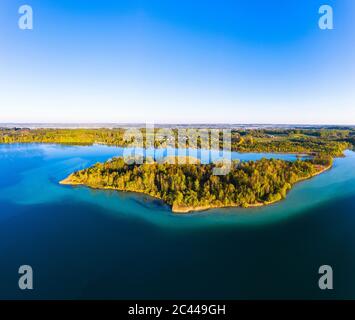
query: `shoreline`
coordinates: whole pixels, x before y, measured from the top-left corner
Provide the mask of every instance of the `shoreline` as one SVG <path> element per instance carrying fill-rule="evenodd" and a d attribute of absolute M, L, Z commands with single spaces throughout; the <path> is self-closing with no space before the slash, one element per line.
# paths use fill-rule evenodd
<path fill-rule="evenodd" d="M 114 144 L 103 143 L 97 142 L 80 142 L 76 143 L 72 142 L 1 142 L 0 145 L 8 145 L 19 144 L 23 145 L 30 144 L 37 144 L 35 145 L 42 144 L 50 145 L 67 146 L 103 146 L 117 148 L 140 148 L 142 147 L 130 146 L 125 146 Z M 201 150 L 205 150 L 211 152 L 211 151 L 218 152 L 216 151 L 223 152 L 233 152 L 243 154 L 262 154 L 262 153 L 282 155 L 296 155 L 300 157 L 313 156 L 317 153 L 313 151 L 306 151 L 300 152 L 292 151 L 288 152 L 276 151 L 257 151 L 253 150 L 247 151 L 230 150 L 218 149 L 212 148 L 214 149 L 205 149 L 189 147 L 183 148 L 176 147 L 172 149 L 182 149 Z M 158 150 L 161 149 L 168 149 L 165 147 L 158 146 L 153 148 Z M 143 147 L 142 150 L 152 149 L 148 148 Z"/>
<path fill-rule="evenodd" d="M 116 188 L 110 187 L 92 187 L 92 186 L 70 180 L 71 176 L 70 174 L 68 177 L 58 182 L 62 185 L 79 186 L 85 186 L 91 189 L 98 190 L 112 190 L 120 192 L 124 192 L 135 193 L 145 195 L 159 200 L 170 207 L 173 213 L 182 214 L 186 214 L 196 212 L 206 211 L 212 209 L 235 208 L 242 208 L 246 209 L 267 206 L 277 203 L 287 198 L 287 197 L 272 201 L 260 202 L 251 204 L 247 204 L 245 208 L 239 205 L 212 205 L 198 206 L 194 207 L 188 206 L 170 205 L 160 198 L 150 195 L 146 193 L 132 190 L 121 190 Z M 291 186 L 291 189 L 288 190 L 287 193 L 292 190 L 293 186 L 299 183 L 313 178 L 331 169 L 333 165 L 329 165 L 331 166 L 324 167 L 320 170 L 306 177 L 300 179 Z"/>
<path fill-rule="evenodd" d="M 279 200 L 270 201 L 251 204 L 247 204 L 247 206 L 243 207 L 239 205 L 221 205 L 223 206 L 214 205 L 202 206 L 192 207 L 172 206 L 172 212 L 177 213 L 188 213 L 206 211 L 210 209 L 236 208 L 242 208 L 244 209 L 262 207 L 267 206 L 283 201 L 281 200 L 285 200 L 287 196 L 286 197 Z M 321 170 L 307 177 L 301 179 L 294 183 L 294 184 L 288 192 L 292 190 L 293 186 L 303 181 L 309 180 L 331 169 L 332 165 L 325 167 Z"/>

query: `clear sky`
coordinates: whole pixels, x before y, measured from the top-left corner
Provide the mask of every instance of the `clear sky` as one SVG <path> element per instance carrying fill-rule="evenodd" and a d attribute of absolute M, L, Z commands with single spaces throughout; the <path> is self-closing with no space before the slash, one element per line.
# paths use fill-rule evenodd
<path fill-rule="evenodd" d="M 355 124 L 355 0 L 347 0 L 131 0 L 0 0 L 0 122 L 133 122 L 168 123 L 269 123 L 312 124 Z M 18 8 L 24 4 L 32 5 L 34 15 L 34 29 L 25 31 L 18 28 Z M 318 9 L 323 4 L 330 4 L 334 10 L 334 30 L 320 30 Z"/>

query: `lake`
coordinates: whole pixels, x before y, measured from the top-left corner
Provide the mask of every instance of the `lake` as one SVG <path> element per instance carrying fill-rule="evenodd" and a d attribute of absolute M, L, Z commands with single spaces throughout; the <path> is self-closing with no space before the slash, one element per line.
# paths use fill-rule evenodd
<path fill-rule="evenodd" d="M 0 298 L 48 299 L 97 298 L 153 299 L 196 298 L 233 299 L 244 298 L 355 298 L 355 152 L 346 151 L 346 157 L 335 159 L 333 169 L 312 179 L 297 184 L 283 201 L 267 207 L 243 209 L 239 208 L 217 209 L 186 215 L 174 215 L 168 206 L 147 196 L 137 194 L 95 190 L 84 187 L 61 186 L 58 182 L 74 171 L 122 154 L 122 148 L 103 146 L 70 146 L 35 144 L 0 145 Z M 21 291 L 18 287 L 18 267 L 25 264 L 31 265 L 34 272 L 34 291 Z M 323 291 L 318 288 L 318 267 L 326 264 L 332 266 L 334 273 L 334 290 Z M 232 153 L 232 159 L 255 160 L 263 157 L 296 160 L 296 155 L 268 154 L 244 154 Z"/>

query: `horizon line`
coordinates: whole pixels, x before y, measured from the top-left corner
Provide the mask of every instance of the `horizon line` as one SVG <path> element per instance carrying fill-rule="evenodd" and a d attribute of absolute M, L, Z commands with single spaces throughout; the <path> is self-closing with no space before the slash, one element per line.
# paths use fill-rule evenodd
<path fill-rule="evenodd" d="M 331 126 L 342 127 L 355 127 L 355 124 L 340 124 L 310 123 L 269 123 L 255 122 L 245 123 L 223 122 L 155 122 L 157 123 L 151 122 L 0 122 L 0 127 L 3 125 L 9 126 L 10 125 L 52 125 L 50 126 L 57 125 L 55 126 L 62 125 L 66 126 L 75 125 L 92 125 L 90 126 L 99 125 L 111 125 L 122 126 L 127 125 L 131 126 L 144 125 L 159 125 L 157 126 L 168 125 L 187 126 L 196 125 L 204 125 L 202 126 L 210 125 L 243 126 L 305 126 L 309 127 L 314 126 L 323 126 L 327 127 Z"/>

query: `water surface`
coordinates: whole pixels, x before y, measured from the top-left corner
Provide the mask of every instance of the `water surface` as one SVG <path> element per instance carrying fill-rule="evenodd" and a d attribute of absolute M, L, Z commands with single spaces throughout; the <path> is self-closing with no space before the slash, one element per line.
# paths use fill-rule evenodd
<path fill-rule="evenodd" d="M 0 298 L 331 298 L 355 298 L 355 216 L 355 153 L 347 150 L 345 158 L 336 159 L 332 170 L 310 180 L 297 184 L 283 201 L 267 207 L 247 209 L 219 209 L 188 215 L 173 215 L 167 205 L 148 197 L 136 194 L 94 190 L 83 187 L 62 186 L 57 183 L 72 172 L 122 154 L 122 148 L 102 146 L 69 146 L 34 144 L 0 145 Z M 23 293 L 17 288 L 18 266 L 28 264 L 34 268 L 35 290 Z M 324 264 L 330 264 L 334 270 L 334 290 L 325 292 L 318 289 L 318 267 Z M 231 154 L 233 159 L 256 160 L 264 157 L 296 160 L 296 155 L 264 154 Z"/>

